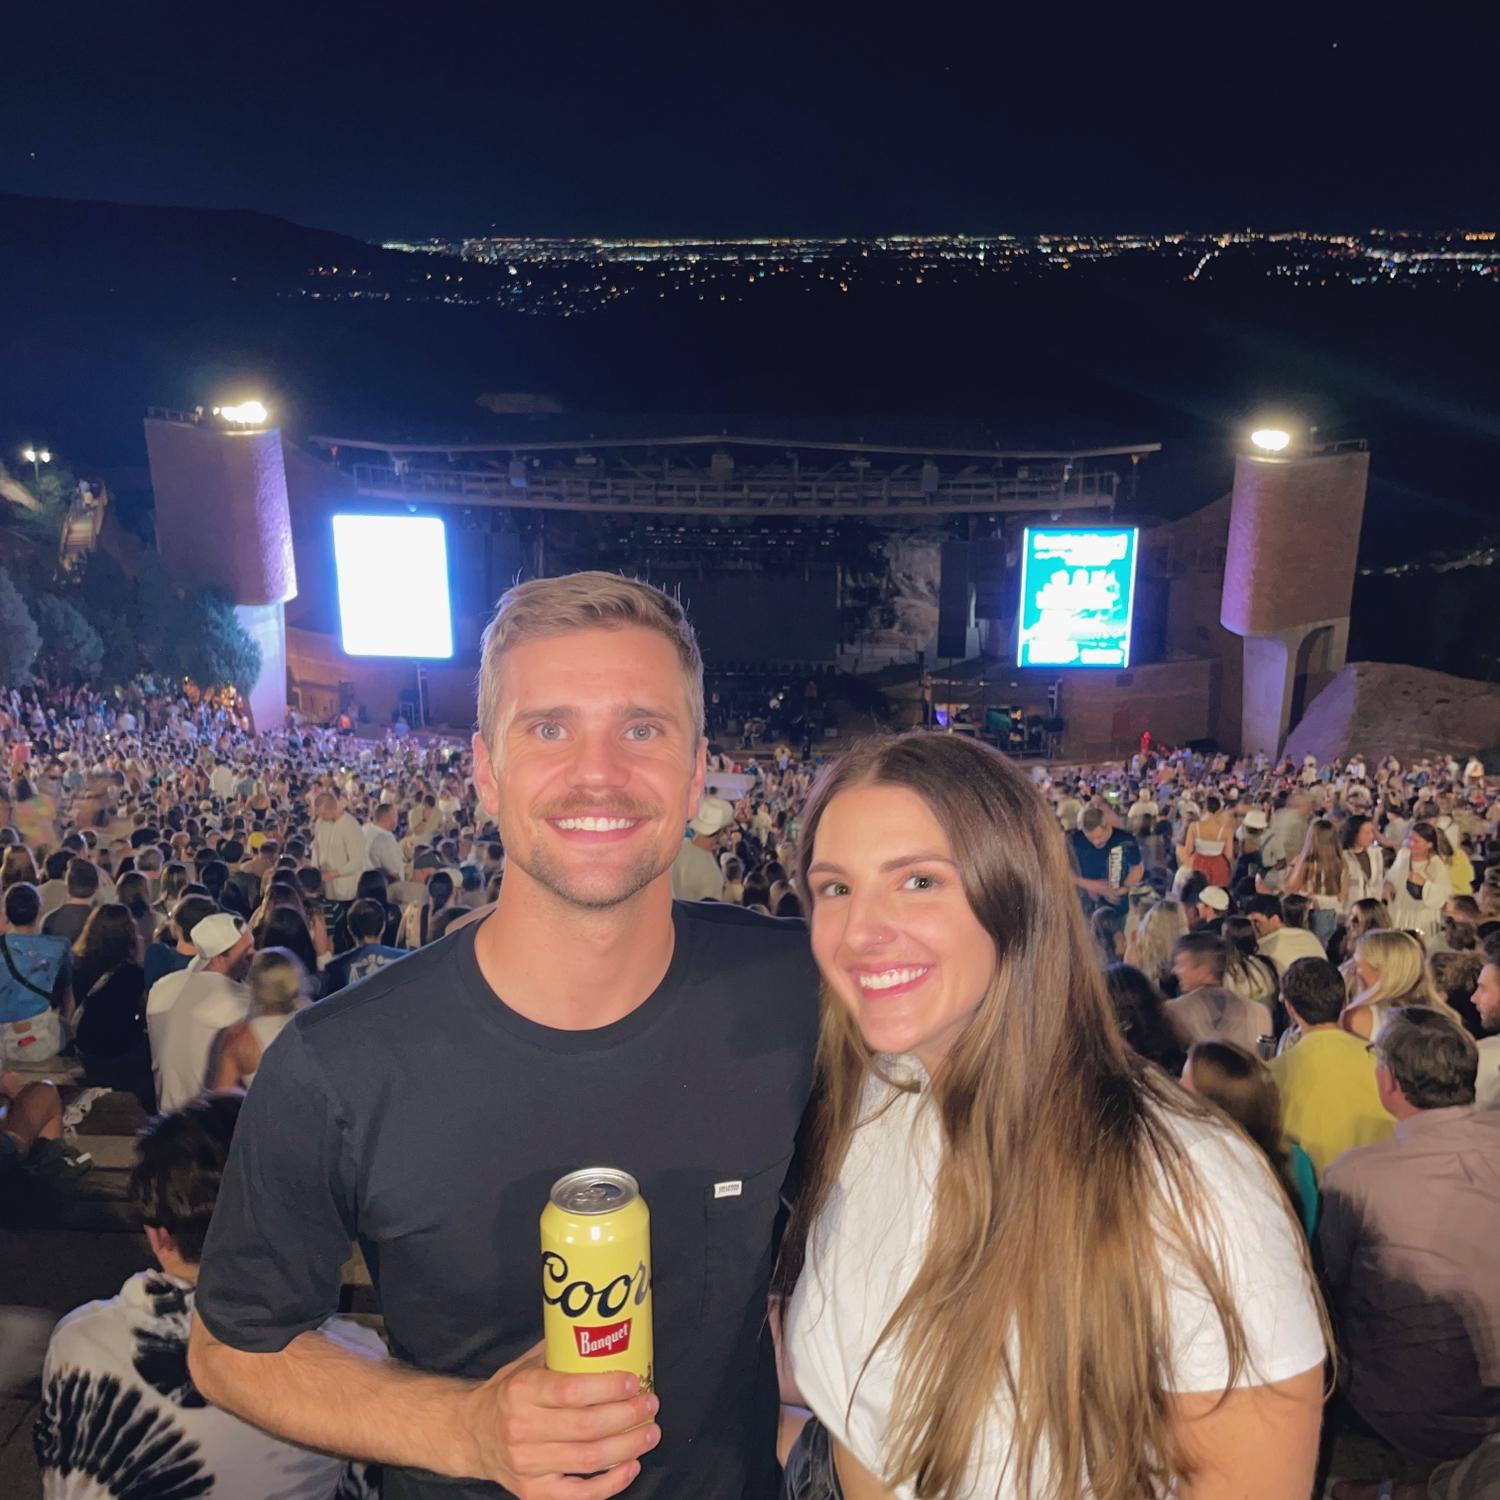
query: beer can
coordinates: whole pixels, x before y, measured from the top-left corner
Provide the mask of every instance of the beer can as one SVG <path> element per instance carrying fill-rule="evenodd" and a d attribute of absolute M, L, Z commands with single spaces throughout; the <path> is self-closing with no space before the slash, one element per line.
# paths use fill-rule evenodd
<path fill-rule="evenodd" d="M 596 1373 L 623 1370 L 636 1374 L 645 1393 L 654 1390 L 654 1369 L 649 1212 L 634 1177 L 612 1167 L 591 1167 L 568 1173 L 554 1184 L 541 1218 L 543 1312 L 547 1367 L 555 1372 Z"/>

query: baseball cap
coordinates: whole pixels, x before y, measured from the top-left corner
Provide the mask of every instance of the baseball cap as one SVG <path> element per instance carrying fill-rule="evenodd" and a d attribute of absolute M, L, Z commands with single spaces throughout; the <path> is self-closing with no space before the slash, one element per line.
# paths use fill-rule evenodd
<path fill-rule="evenodd" d="M 233 948 L 245 930 L 243 920 L 229 913 L 216 912 L 198 922 L 191 930 L 190 939 L 198 951 L 199 958 L 205 963 Z"/>
<path fill-rule="evenodd" d="M 1198 898 L 1200 903 L 1218 912 L 1227 912 L 1230 904 L 1228 893 L 1221 887 L 1211 885 L 1204 888 Z"/>
<path fill-rule="evenodd" d="M 709 836 L 717 834 L 733 822 L 733 809 L 718 798 L 704 800 L 700 805 L 697 815 L 692 819 L 689 825 L 695 836 Z"/>

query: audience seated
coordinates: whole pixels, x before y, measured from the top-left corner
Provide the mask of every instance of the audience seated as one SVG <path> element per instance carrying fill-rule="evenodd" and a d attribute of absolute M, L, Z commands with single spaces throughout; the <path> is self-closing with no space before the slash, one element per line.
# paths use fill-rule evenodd
<path fill-rule="evenodd" d="M 187 1350 L 198 1265 L 241 1102 L 239 1094 L 210 1094 L 156 1117 L 139 1138 L 129 1187 L 159 1269 L 133 1274 L 116 1296 L 79 1307 L 58 1324 L 47 1350 L 35 1444 L 45 1495 L 211 1496 L 242 1500 L 290 1496 L 349 1500 L 378 1494 L 373 1473 L 282 1442 L 202 1400 L 188 1371 Z M 378 1350 L 379 1340 L 346 1319 L 327 1326 L 350 1343 Z"/>
<path fill-rule="evenodd" d="M 159 980 L 148 998 L 147 1022 L 158 1103 L 165 1110 L 177 1109 L 207 1086 L 212 1052 L 221 1033 L 246 1018 L 250 995 L 244 983 L 253 957 L 252 933 L 235 916 L 220 912 L 201 920 L 191 933 L 198 954 L 188 969 Z"/>
<path fill-rule="evenodd" d="M 1220 1040 L 1236 1043 L 1252 1052 L 1258 1052 L 1262 1039 L 1272 1036 L 1272 1014 L 1265 1004 L 1247 999 L 1223 987 L 1228 955 L 1227 944 L 1215 933 L 1197 930 L 1178 938 L 1173 950 L 1173 972 L 1180 990 L 1177 998 L 1165 1002 L 1165 1014 L 1184 1048 L 1201 1041 Z"/>
<path fill-rule="evenodd" d="M 1381 1102 L 1364 1041 L 1339 1025 L 1345 1002 L 1344 983 L 1337 970 L 1325 959 L 1303 958 L 1291 963 L 1281 981 L 1280 999 L 1294 1031 L 1287 1034 L 1296 1044 L 1282 1049 L 1270 1068 L 1280 1090 L 1286 1135 L 1305 1150 L 1320 1178 L 1336 1157 L 1351 1148 L 1389 1139 L 1395 1124 Z"/>
<path fill-rule="evenodd" d="M 298 1010 L 313 1002 L 311 977 L 297 956 L 285 948 L 268 947 L 253 954 L 246 982 L 250 1009 L 246 1020 L 224 1030 L 211 1053 L 211 1085 L 214 1089 L 249 1088 L 260 1066 L 261 1056 Z"/>
<path fill-rule="evenodd" d="M 1395 1121 L 1394 1139 L 1346 1151 L 1327 1168 L 1318 1240 L 1339 1343 L 1340 1389 L 1355 1415 L 1400 1452 L 1428 1461 L 1462 1459 L 1500 1431 L 1500 1113 L 1474 1110 L 1477 1045 L 1449 1016 L 1427 1007 L 1395 1007 L 1381 1018 L 1372 1049 L 1380 1099 Z"/>
<path fill-rule="evenodd" d="M 383 941 L 387 923 L 387 913 L 384 905 L 378 901 L 362 898 L 352 904 L 346 917 L 346 927 L 352 946 L 329 963 L 324 974 L 323 995 L 329 995 L 346 986 L 363 979 L 405 956 L 406 950 L 386 945 Z"/>
<path fill-rule="evenodd" d="M 148 1111 L 155 1107 L 150 1052 L 145 1023 L 146 994 L 143 969 L 138 961 L 139 929 L 124 904 L 109 901 L 93 909 L 75 945 L 72 990 L 77 1051 L 85 1067 L 86 1083 L 134 1093 Z"/>
<path fill-rule="evenodd" d="M 1304 1149 L 1284 1133 L 1281 1099 L 1267 1065 L 1257 1054 L 1230 1042 L 1201 1041 L 1192 1045 L 1182 1075 L 1182 1086 L 1213 1104 L 1243 1129 L 1265 1157 L 1281 1183 L 1310 1240 L 1316 1231 L 1320 1196 L 1314 1168 Z"/>
<path fill-rule="evenodd" d="M 68 940 L 40 932 L 40 899 L 36 886 L 24 882 L 11 885 L 4 893 L 5 932 L 0 933 L 0 1068 L 27 1062 L 37 1062 L 55 1056 L 63 1045 L 61 1013 L 71 998 L 72 956 Z"/>
<path fill-rule="evenodd" d="M 1256 931 L 1259 953 L 1269 960 L 1280 975 L 1297 959 L 1306 957 L 1321 958 L 1326 956 L 1324 946 L 1305 925 L 1312 906 L 1306 897 L 1295 895 L 1281 897 L 1259 894 L 1249 902 L 1247 914 Z"/>

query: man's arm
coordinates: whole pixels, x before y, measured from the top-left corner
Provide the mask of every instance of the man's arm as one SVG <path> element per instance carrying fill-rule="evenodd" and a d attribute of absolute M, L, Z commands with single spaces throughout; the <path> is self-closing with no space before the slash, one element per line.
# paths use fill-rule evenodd
<path fill-rule="evenodd" d="M 656 1396 L 639 1395 L 637 1378 L 625 1373 L 568 1377 L 545 1370 L 541 1345 L 483 1382 L 426 1374 L 324 1332 L 302 1333 L 277 1354 L 244 1353 L 218 1341 L 194 1312 L 188 1366 L 198 1389 L 213 1403 L 280 1437 L 339 1456 L 497 1483 L 524 1500 L 603 1500 L 624 1490 L 639 1473 L 638 1458 L 659 1442 Z M 586 1481 L 567 1477 L 577 1473 L 597 1476 Z"/>

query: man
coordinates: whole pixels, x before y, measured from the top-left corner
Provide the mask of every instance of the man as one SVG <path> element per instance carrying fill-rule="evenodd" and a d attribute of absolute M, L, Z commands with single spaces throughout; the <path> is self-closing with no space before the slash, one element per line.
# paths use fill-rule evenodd
<path fill-rule="evenodd" d="M 393 833 L 397 823 L 397 808 L 393 803 L 381 802 L 375 809 L 370 821 L 363 827 L 367 857 L 366 868 L 383 870 L 392 885 L 401 882 L 404 874 L 404 861 L 399 843 Z"/>
<path fill-rule="evenodd" d="M 85 1304 L 61 1319 L 52 1335 L 42 1373 L 42 1399 L 34 1436 L 43 1495 L 212 1495 L 222 1500 L 264 1500 L 268 1495 L 352 1499 L 373 1493 L 362 1471 L 330 1457 L 286 1444 L 204 1402 L 187 1369 L 187 1345 L 202 1247 L 243 1097 L 234 1092 L 193 1099 L 178 1111 L 157 1115 L 138 1137 L 128 1187 L 159 1269 L 139 1272 L 114 1297 Z M 351 1322 L 339 1319 L 330 1333 L 374 1354 L 380 1340 Z"/>
<path fill-rule="evenodd" d="M 594 1500 L 629 1489 L 633 1500 L 731 1500 L 773 1494 L 777 1398 L 773 1353 L 763 1334 L 774 1219 L 811 1079 L 817 983 L 804 932 L 723 905 L 673 903 L 669 872 L 705 782 L 701 656 L 680 605 L 657 589 L 604 572 L 524 583 L 506 593 L 484 639 L 474 777 L 485 815 L 497 822 L 508 867 L 495 910 L 348 991 L 298 1013 L 263 1058 L 236 1138 L 203 1261 L 191 1355 L 194 1378 L 209 1399 L 296 1442 L 386 1463 L 385 1500 L 475 1500 L 495 1493 Z M 542 1368 L 537 1218 L 557 1177 L 588 1164 L 614 1164 L 638 1177 L 652 1220 L 655 1321 L 654 1391 L 638 1391 L 634 1375 L 553 1375 Z M 351 1234 L 364 1246 L 396 1359 L 350 1358 L 313 1331 L 335 1304 Z"/>
<path fill-rule="evenodd" d="M 1271 962 L 1279 976 L 1284 975 L 1290 964 L 1301 958 L 1325 958 L 1325 950 L 1314 934 L 1305 927 L 1306 915 L 1310 905 L 1306 898 L 1295 895 L 1285 897 L 1257 894 L 1247 903 L 1247 915 L 1257 934 L 1257 950 Z"/>
<path fill-rule="evenodd" d="M 237 778 L 233 766 L 224 761 L 217 761 L 209 778 L 209 785 L 212 795 L 221 802 L 227 803 L 233 795 Z"/>
<path fill-rule="evenodd" d="M 1500 1110 L 1500 964 L 1490 960 L 1482 966 L 1472 999 L 1486 1034 L 1478 1043 L 1479 1062 L 1476 1083 L 1476 1105 L 1484 1110 Z"/>
<path fill-rule="evenodd" d="M 389 964 L 407 956 L 404 949 L 386 946 L 382 941 L 388 914 L 382 902 L 369 899 L 359 899 L 350 906 L 346 924 L 353 947 L 333 960 L 324 971 L 324 997 L 378 972 Z"/>
<path fill-rule="evenodd" d="M 1066 836 L 1074 873 L 1074 882 L 1088 911 L 1105 904 L 1123 912 L 1128 900 L 1128 893 L 1144 877 L 1144 864 L 1138 844 L 1132 836 L 1111 824 L 1108 813 L 1100 807 L 1088 806 L 1078 816 L 1078 826 Z"/>
<path fill-rule="evenodd" d="M 198 923 L 219 909 L 210 896 L 188 895 L 179 899 L 172 913 L 170 931 L 162 936 L 175 938 L 175 942 L 155 941 L 147 948 L 144 961 L 145 986 L 148 996 L 158 982 L 169 975 L 186 970 L 199 953 L 189 936 Z"/>
<path fill-rule="evenodd" d="M 396 880 L 388 885 L 387 893 L 390 900 L 404 909 L 411 906 L 426 904 L 430 898 L 428 887 L 431 878 L 442 869 L 442 860 L 435 850 L 425 849 L 414 855 L 412 877 L 408 880 Z"/>
<path fill-rule="evenodd" d="M 705 798 L 689 825 L 690 837 L 682 842 L 671 869 L 671 885 L 674 898 L 685 901 L 724 900 L 724 877 L 715 854 L 719 834 L 733 819 L 733 809 L 719 799 Z"/>
<path fill-rule="evenodd" d="M 48 854 L 44 863 L 43 872 L 46 878 L 38 889 L 41 902 L 41 913 L 43 920 L 64 904 L 67 898 L 67 871 L 73 857 L 72 852 L 62 847 Z"/>
<path fill-rule="evenodd" d="M 1339 1343 L 1341 1388 L 1356 1414 L 1397 1450 L 1428 1462 L 1463 1458 L 1500 1429 L 1500 1113 L 1475 1111 L 1476 1044 L 1453 1020 L 1429 1007 L 1397 1007 L 1386 1014 L 1372 1044 L 1379 1098 L 1396 1121 L 1393 1140 L 1352 1150 L 1335 1160 L 1326 1172 L 1319 1240 Z"/>
<path fill-rule="evenodd" d="M 250 995 L 245 982 L 254 953 L 252 934 L 237 917 L 217 911 L 196 923 L 190 934 L 198 955 L 188 969 L 161 978 L 147 997 L 146 1019 L 159 1108 L 176 1109 L 204 1090 L 215 1043 L 224 1029 L 246 1019 Z"/>
<path fill-rule="evenodd" d="M 353 900 L 357 894 L 359 875 L 368 867 L 365 837 L 357 820 L 342 808 L 336 794 L 325 792 L 317 797 L 314 808 L 315 820 L 311 856 L 313 864 L 321 871 L 326 896 L 330 901 L 341 905 Z"/>
<path fill-rule="evenodd" d="M 1284 1133 L 1303 1148 L 1321 1178 L 1333 1160 L 1349 1149 L 1390 1139 L 1395 1124 L 1381 1101 L 1365 1043 L 1338 1024 L 1347 999 L 1343 978 L 1335 967 L 1324 958 L 1302 958 L 1291 963 L 1281 980 L 1280 997 L 1291 1021 L 1301 1032 L 1298 1042 L 1270 1064 L 1282 1098 Z"/>
<path fill-rule="evenodd" d="M 44 935 L 40 930 L 40 902 L 37 888 L 23 882 L 9 887 L 4 898 L 5 927 L 0 936 L 0 1066 L 55 1057 L 64 1042 L 58 1015 L 70 992 L 72 973 L 70 945 L 62 938 Z"/>
<path fill-rule="evenodd" d="M 1209 931 L 1194 931 L 1179 937 L 1174 945 L 1172 970 L 1179 987 L 1179 997 L 1165 1002 L 1164 1012 L 1185 1049 L 1199 1041 L 1214 1040 L 1232 1042 L 1258 1054 L 1260 1040 L 1272 1034 L 1273 1019 L 1266 1005 L 1240 996 L 1222 987 L 1228 960 L 1228 946 L 1224 939 Z"/>
<path fill-rule="evenodd" d="M 87 859 L 73 858 L 68 865 L 66 879 L 66 897 L 63 904 L 46 917 L 41 929 L 46 936 L 63 938 L 70 945 L 77 941 L 91 913 L 100 884 L 99 868 Z"/>

